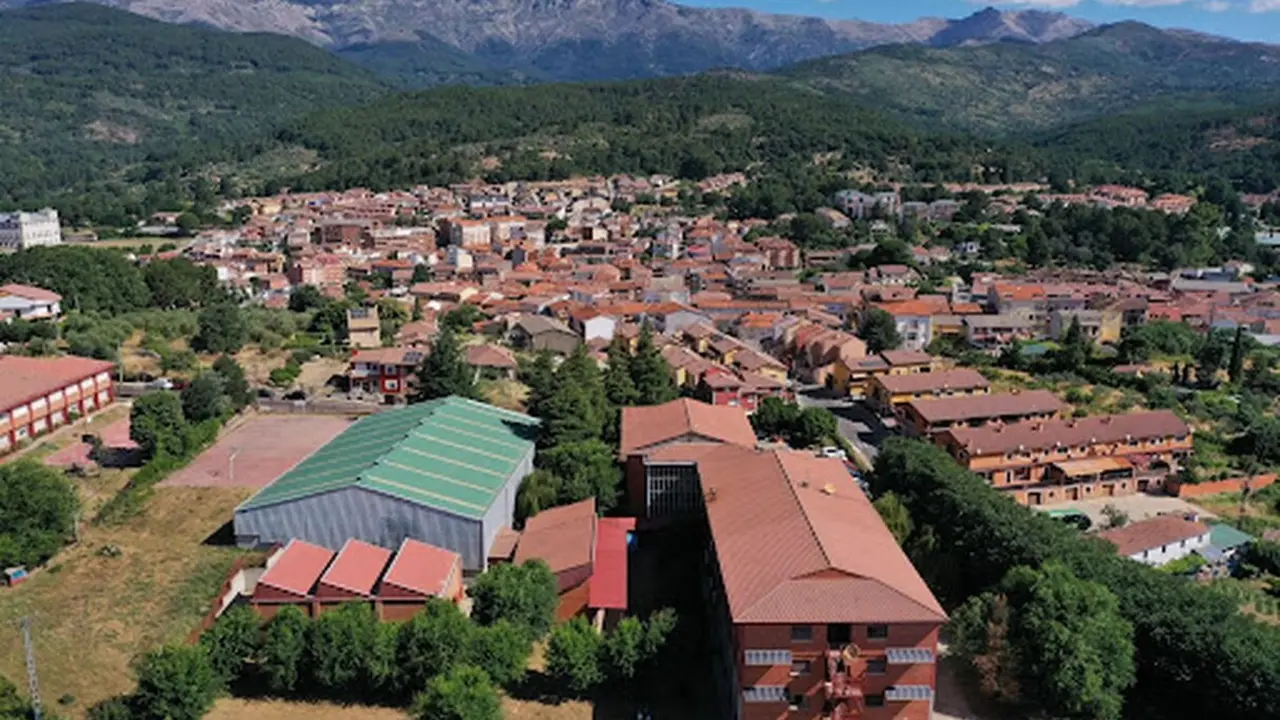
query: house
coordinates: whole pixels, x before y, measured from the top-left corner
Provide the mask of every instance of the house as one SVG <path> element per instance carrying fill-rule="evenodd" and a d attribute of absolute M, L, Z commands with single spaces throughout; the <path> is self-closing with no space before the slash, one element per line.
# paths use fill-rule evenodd
<path fill-rule="evenodd" d="M 1094 343 L 1114 344 L 1119 342 L 1123 326 L 1123 313 L 1113 310 L 1103 309 L 1101 310 L 1053 310 L 1049 316 L 1049 335 L 1056 340 L 1062 340 L 1072 325 L 1078 323 L 1084 337 Z"/>
<path fill-rule="evenodd" d="M 715 406 L 685 397 L 655 406 L 624 407 L 621 411 L 619 456 L 625 465 L 628 502 L 633 515 L 642 518 L 676 516 L 695 511 L 700 506 L 701 496 L 686 461 L 665 459 L 671 451 L 692 452 L 725 444 L 751 448 L 756 446 L 756 437 L 744 409 L 730 406 Z"/>
<path fill-rule="evenodd" d="M 938 634 L 948 618 L 842 462 L 795 451 L 764 452 L 726 444 L 689 458 L 697 493 L 711 540 L 706 556 L 704 603 L 710 614 L 709 634 L 718 656 L 717 688 L 725 716 L 745 720 L 830 717 L 893 718 L 930 718 L 935 694 Z"/>
<path fill-rule="evenodd" d="M 908 434 L 920 437 L 932 437 L 946 430 L 961 427 L 977 427 L 993 424 L 1008 424 L 1038 419 L 1045 420 L 1057 417 L 1065 406 L 1054 393 L 1046 390 L 1034 390 L 970 396 L 915 400 L 907 402 L 903 408 L 903 428 Z"/>
<path fill-rule="evenodd" d="M 1152 518 L 1130 523 L 1120 528 L 1108 530 L 1098 533 L 1098 537 L 1114 544 L 1120 557 L 1128 557 L 1141 563 L 1158 567 L 1202 551 L 1209 546 L 1211 530 L 1193 516 L 1163 515 Z"/>
<path fill-rule="evenodd" d="M 381 347 L 381 327 L 377 309 L 374 305 L 369 307 L 355 307 L 347 309 L 348 344 L 354 348 L 376 348 Z"/>
<path fill-rule="evenodd" d="M 918 284 L 920 278 L 916 271 L 905 265 L 880 265 L 866 270 L 866 281 L 871 284 L 878 285 L 901 286 Z"/>
<path fill-rule="evenodd" d="M 985 478 L 993 486 L 1012 495 L 1020 504 L 1037 505 L 1129 494 L 1162 488 L 1166 476 L 1174 474 L 1193 452 L 1190 427 L 1173 412 L 1162 410 L 1125 414 L 1026 422 L 1003 426 L 965 427 L 946 430 L 936 439 L 961 465 Z"/>
<path fill-rule="evenodd" d="M 460 554 L 464 572 L 483 571 L 490 548 L 501 527 L 512 524 L 516 492 L 521 480 L 532 471 L 537 419 L 476 401 L 450 397 L 388 410 L 361 418 L 324 446 L 241 504 L 234 513 L 234 533 L 238 544 L 246 548 L 285 542 L 295 538 L 332 550 L 355 538 L 387 549 L 398 547 L 408 537 Z"/>
<path fill-rule="evenodd" d="M 0 456 L 20 447 L 36 437 L 89 414 L 113 402 L 116 397 L 111 375 L 115 367 L 109 362 L 69 356 L 52 358 L 0 355 Z"/>
<path fill-rule="evenodd" d="M 582 614 L 594 615 L 602 625 L 606 614 L 619 615 L 627 610 L 628 584 L 628 537 L 635 527 L 634 518 L 599 518 L 594 497 L 577 503 L 543 510 L 527 520 L 517 538 L 512 561 L 521 564 L 532 559 L 540 559 L 547 563 L 556 578 L 560 599 L 556 620 L 563 621 Z"/>
<path fill-rule="evenodd" d="M 16 284 L 0 285 L 0 320 L 6 318 L 13 319 L 36 320 L 57 319 L 61 314 L 61 295 L 38 287 Z"/>
<path fill-rule="evenodd" d="M 1040 324 L 1029 315 L 1024 313 L 1015 314 L 973 315 L 965 316 L 962 321 L 965 339 L 969 345 L 980 350 L 999 351 L 1017 342 L 1035 339 L 1039 334 Z"/>
<path fill-rule="evenodd" d="M 419 348 L 405 347 L 379 348 L 356 350 L 353 354 L 347 373 L 350 390 L 370 395 L 380 395 L 386 404 L 400 403 L 407 400 L 416 381 L 416 375 L 427 354 Z"/>
<path fill-rule="evenodd" d="M 465 362 L 475 370 L 477 379 L 481 377 L 513 379 L 515 375 L 517 364 L 516 358 L 507 348 L 488 343 L 481 343 L 467 346 L 465 350 Z"/>
<path fill-rule="evenodd" d="M 883 414 L 900 415 L 904 404 L 923 399 L 963 396 L 982 395 L 989 393 L 990 384 L 982 374 L 970 368 L 960 368 L 951 370 L 923 373 L 873 375 L 868 382 L 868 399 L 873 408 Z"/>
<path fill-rule="evenodd" d="M 946 303 L 941 305 L 921 299 L 876 304 L 875 307 L 887 312 L 894 320 L 896 329 L 902 340 L 902 348 L 909 350 L 922 350 L 932 342 L 934 336 L 933 323 L 934 316 L 947 313 Z"/>
<path fill-rule="evenodd" d="M 737 373 L 725 367 L 713 367 L 703 373 L 695 391 L 695 396 L 704 401 L 717 406 L 725 405 L 733 407 L 741 407 L 749 413 L 754 412 L 765 397 L 786 397 L 786 383 L 755 373 Z"/>
<path fill-rule="evenodd" d="M 510 340 L 514 346 L 520 349 L 537 352 L 545 350 L 561 355 L 570 355 L 581 342 L 581 338 L 566 325 L 558 320 L 541 315 L 523 314 L 515 321 L 509 333 Z"/>

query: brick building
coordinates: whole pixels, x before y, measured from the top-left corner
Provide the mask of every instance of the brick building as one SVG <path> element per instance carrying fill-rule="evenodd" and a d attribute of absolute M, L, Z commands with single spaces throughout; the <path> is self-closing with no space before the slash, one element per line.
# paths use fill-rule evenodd
<path fill-rule="evenodd" d="M 996 423 L 1008 424 L 1032 420 L 1048 420 L 1056 417 L 1066 407 L 1052 392 L 1045 390 L 1034 390 L 984 395 L 914 400 L 907 403 L 902 407 L 903 429 L 910 434 L 919 437 L 936 435 L 948 429 L 964 427 L 979 427 Z"/>
<path fill-rule="evenodd" d="M 37 358 L 0 355 L 0 455 L 8 452 L 33 438 L 90 413 L 114 401 L 115 392 L 111 376 L 113 365 L 109 362 L 76 357 Z"/>
<path fill-rule="evenodd" d="M 347 375 L 350 388 L 371 395 L 381 395 L 385 403 L 402 402 L 408 398 L 412 385 L 416 380 L 416 372 L 427 355 L 422 349 L 395 347 L 357 350 L 353 355 Z"/>

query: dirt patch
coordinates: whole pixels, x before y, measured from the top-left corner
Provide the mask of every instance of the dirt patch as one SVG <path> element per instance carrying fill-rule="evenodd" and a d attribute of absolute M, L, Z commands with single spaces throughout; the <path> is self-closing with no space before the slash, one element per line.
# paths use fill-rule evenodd
<path fill-rule="evenodd" d="M 108 697 L 131 690 L 134 682 L 129 663 L 137 656 L 160 645 L 184 640 L 207 610 L 230 565 L 243 551 L 204 544 L 206 539 L 229 519 L 233 508 L 249 494 L 249 490 L 213 488 L 160 488 L 142 515 L 119 527 L 83 526 L 80 541 L 54 558 L 46 569 L 37 570 L 28 582 L 14 589 L 0 590 L 0 627 L 15 629 L 20 618 L 30 616 L 43 695 L 48 703 L 67 694 L 75 699 L 69 706 L 57 708 L 60 715 L 82 718 L 89 706 Z M 22 644 L 15 630 L 0 634 L 0 675 L 17 680 L 25 678 Z M 110 484 L 120 485 L 127 475 L 116 472 L 93 479 L 95 496 L 106 495 Z M 119 547 L 119 555 L 111 558 L 99 552 L 106 546 Z"/>
<path fill-rule="evenodd" d="M 250 717 L 256 720 L 293 720 L 304 717 L 310 720 L 406 720 L 406 712 L 390 708 L 277 700 L 250 700 L 235 698 L 221 698 L 204 720 L 242 720 Z"/>
<path fill-rule="evenodd" d="M 330 416 L 258 416 L 248 418 L 244 423 L 227 433 L 189 465 L 162 482 L 163 486 L 261 488 L 286 472 L 343 431 L 350 423 L 346 418 Z"/>

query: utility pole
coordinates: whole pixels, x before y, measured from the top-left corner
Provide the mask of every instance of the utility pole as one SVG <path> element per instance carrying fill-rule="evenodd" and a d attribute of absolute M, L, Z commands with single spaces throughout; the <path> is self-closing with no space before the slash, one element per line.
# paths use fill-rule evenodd
<path fill-rule="evenodd" d="M 228 457 L 228 468 L 229 482 L 233 485 L 235 484 L 234 467 L 234 462 L 236 457 L 240 451 L 240 447 L 234 447 L 231 451 Z"/>
<path fill-rule="evenodd" d="M 42 704 L 38 681 L 36 663 L 31 635 L 31 622 L 29 616 L 24 616 L 21 621 L 29 688 L 29 693 L 33 720 L 42 720 Z"/>

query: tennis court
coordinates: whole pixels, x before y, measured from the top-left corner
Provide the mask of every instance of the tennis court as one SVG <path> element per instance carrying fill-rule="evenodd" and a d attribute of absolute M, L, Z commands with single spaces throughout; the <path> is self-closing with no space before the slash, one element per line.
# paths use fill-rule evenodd
<path fill-rule="evenodd" d="M 261 488 L 303 460 L 344 430 L 351 423 L 346 417 L 326 416 L 257 416 L 249 419 L 225 435 L 190 464 L 164 481 L 161 486 L 210 487 L 238 487 Z"/>

